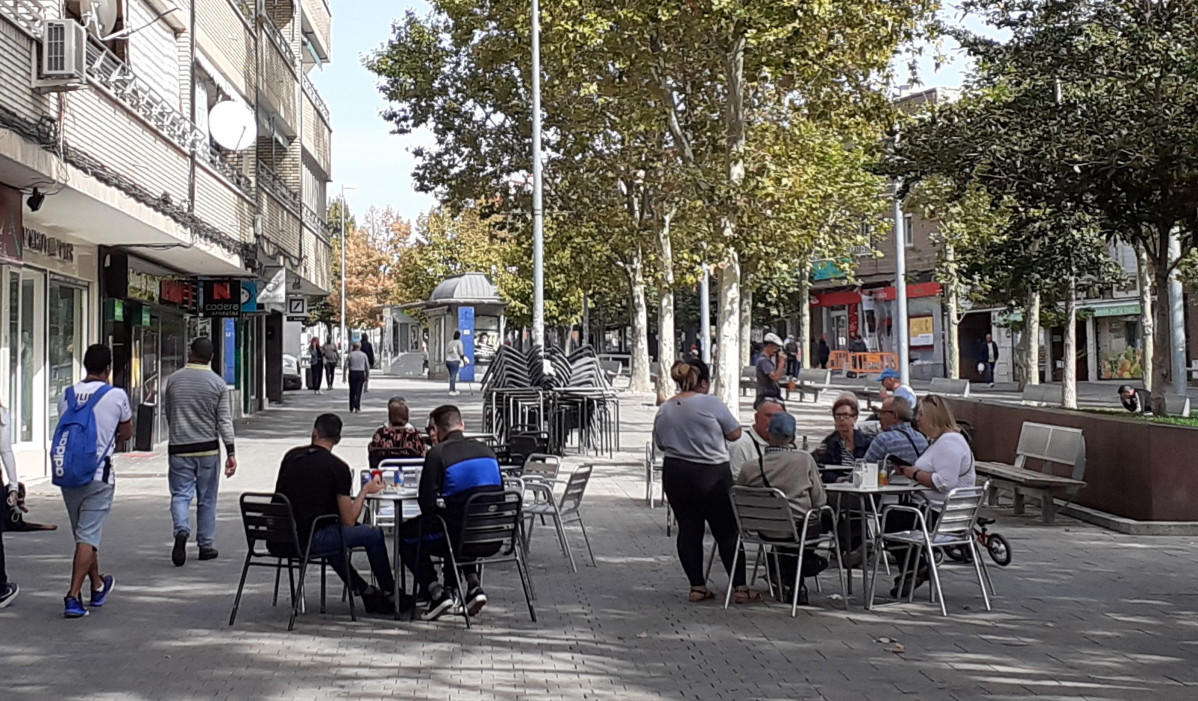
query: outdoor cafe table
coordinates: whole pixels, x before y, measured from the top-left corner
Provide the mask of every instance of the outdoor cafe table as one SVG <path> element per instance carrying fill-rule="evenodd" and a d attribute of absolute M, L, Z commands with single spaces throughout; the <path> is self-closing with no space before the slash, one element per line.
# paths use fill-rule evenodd
<path fill-rule="evenodd" d="M 394 509 L 394 522 L 392 538 L 393 546 L 392 560 L 394 571 L 393 576 L 394 582 L 395 620 L 400 620 L 400 598 L 401 582 L 404 577 L 400 545 L 402 522 L 420 515 L 417 490 L 409 490 L 399 489 L 384 491 L 367 495 L 367 500 L 382 502 L 390 502 Z"/>
<path fill-rule="evenodd" d="M 867 606 L 874 585 L 873 578 L 868 576 L 870 555 L 875 558 L 884 556 L 881 547 L 881 525 L 880 510 L 878 506 L 879 497 L 888 496 L 907 497 L 926 488 L 915 482 L 905 480 L 901 483 L 884 486 L 871 485 L 858 487 L 849 482 L 825 483 L 825 492 L 853 496 L 858 500 L 861 526 L 862 542 L 865 547 L 861 565 L 862 589 L 864 600 Z M 871 514 L 878 520 L 878 531 L 875 535 L 872 548 L 868 547 L 865 542 L 868 538 L 868 522 Z M 851 570 L 848 574 L 848 591 L 852 594 L 852 577 Z M 846 501 L 842 498 L 838 509 L 844 511 Z"/>

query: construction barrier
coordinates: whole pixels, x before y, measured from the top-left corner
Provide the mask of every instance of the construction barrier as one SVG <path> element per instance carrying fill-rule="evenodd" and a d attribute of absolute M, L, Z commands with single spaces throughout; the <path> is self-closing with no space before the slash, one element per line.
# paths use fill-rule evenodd
<path fill-rule="evenodd" d="M 833 371 L 845 372 L 849 370 L 852 364 L 850 352 L 845 350 L 832 350 L 830 354 L 827 368 Z"/>
<path fill-rule="evenodd" d="M 890 369 L 898 370 L 898 356 L 893 353 L 882 353 L 869 352 L 865 353 L 851 353 L 851 371 L 858 376 L 879 374 L 885 370 Z"/>

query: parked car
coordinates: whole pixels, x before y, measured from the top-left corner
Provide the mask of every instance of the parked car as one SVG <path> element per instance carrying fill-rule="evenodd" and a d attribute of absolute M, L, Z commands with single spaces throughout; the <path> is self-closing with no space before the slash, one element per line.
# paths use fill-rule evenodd
<path fill-rule="evenodd" d="M 302 390 L 303 382 L 298 361 L 296 357 L 288 354 L 283 354 L 283 391 Z"/>

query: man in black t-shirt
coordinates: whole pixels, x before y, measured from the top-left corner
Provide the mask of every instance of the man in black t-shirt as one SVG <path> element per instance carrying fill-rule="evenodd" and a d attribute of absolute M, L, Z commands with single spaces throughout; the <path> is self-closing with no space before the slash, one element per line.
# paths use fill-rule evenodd
<path fill-rule="evenodd" d="M 348 465 L 331 452 L 341 439 L 342 420 L 334 414 L 323 414 L 316 419 L 311 445 L 294 448 L 285 455 L 280 466 L 274 492 L 285 495 L 291 503 L 301 546 L 306 544 L 311 533 L 312 555 L 330 555 L 332 565 L 342 579 L 361 597 L 368 613 L 390 613 L 395 610 L 393 601 L 394 579 L 382 530 L 358 523 L 367 495 L 379 492 L 385 487 L 380 477 L 375 477 L 363 487 L 356 498 L 351 498 L 352 473 Z M 371 586 L 338 554 L 341 543 L 337 529 L 327 520 L 312 534 L 313 521 L 325 515 L 338 516 L 346 548 L 365 547 L 372 573 L 382 589 Z"/>

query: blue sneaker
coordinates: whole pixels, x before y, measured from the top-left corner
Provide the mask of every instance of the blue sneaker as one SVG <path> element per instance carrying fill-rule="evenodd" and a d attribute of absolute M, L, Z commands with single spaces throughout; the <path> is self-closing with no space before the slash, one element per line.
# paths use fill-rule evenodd
<path fill-rule="evenodd" d="M 105 603 L 108 596 L 115 587 L 115 578 L 111 575 L 105 575 L 102 577 L 104 584 L 103 588 L 99 590 L 92 590 L 90 602 L 90 607 L 102 607 Z"/>
<path fill-rule="evenodd" d="M 65 607 L 64 612 L 64 617 L 69 618 L 79 618 L 87 616 L 89 613 L 78 598 L 68 596 L 64 598 Z"/>

